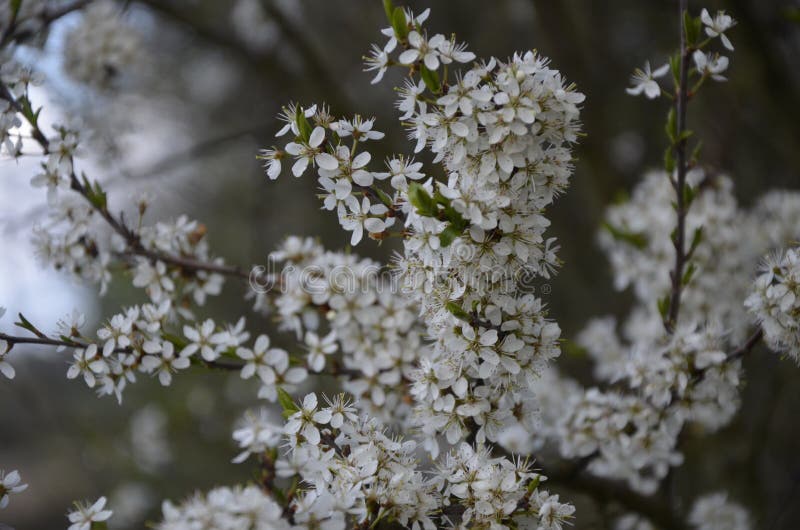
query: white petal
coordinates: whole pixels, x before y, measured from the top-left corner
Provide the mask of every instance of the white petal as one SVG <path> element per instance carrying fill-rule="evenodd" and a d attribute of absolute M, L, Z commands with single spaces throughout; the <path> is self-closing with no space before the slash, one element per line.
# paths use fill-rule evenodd
<path fill-rule="evenodd" d="M 315 156 L 315 161 L 317 165 L 323 169 L 327 170 L 332 171 L 337 169 L 339 165 L 339 161 L 332 155 L 328 153 L 320 153 Z"/>
<path fill-rule="evenodd" d="M 321 144 L 325 137 L 325 131 L 321 126 L 317 126 L 312 132 L 309 139 L 309 145 L 312 147 L 317 147 Z"/>

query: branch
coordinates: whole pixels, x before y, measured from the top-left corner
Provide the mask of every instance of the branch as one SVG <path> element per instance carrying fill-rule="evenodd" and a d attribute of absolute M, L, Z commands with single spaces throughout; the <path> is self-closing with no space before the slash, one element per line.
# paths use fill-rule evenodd
<path fill-rule="evenodd" d="M 154 261 L 159 261 L 192 271 L 203 271 L 241 278 L 247 280 L 252 275 L 241 267 L 202 262 L 192 259 L 160 252 L 145 248 L 142 244 L 139 235 L 128 227 L 121 216 L 114 216 L 105 205 L 100 205 L 91 200 L 90 193 L 79 180 L 73 170 L 70 175 L 70 181 L 71 189 L 81 195 L 101 216 L 112 229 L 124 238 L 128 246 L 127 254 L 145 257 Z M 49 141 L 36 122 L 29 119 L 22 106 L 12 95 L 5 84 L 0 79 L 0 98 L 8 101 L 11 106 L 25 118 L 32 128 L 32 135 L 42 148 L 45 154 L 49 153 L 50 145 Z"/>
<path fill-rule="evenodd" d="M 730 361 L 742 358 L 748 353 L 763 339 L 764 333 L 763 328 L 759 327 L 759 329 L 755 332 L 740 346 L 730 353 L 728 355 L 728 360 Z"/>
<path fill-rule="evenodd" d="M 32 17 L 41 20 L 43 26 L 47 27 L 55 21 L 73 12 L 81 9 L 92 2 L 94 0 L 75 0 L 74 2 L 51 9 L 45 9 L 39 14 Z M 12 11 L 12 18 L 0 37 L 0 49 L 12 42 L 22 40 L 30 36 L 30 33 L 23 32 L 17 34 L 17 25 L 19 21 L 17 17 L 19 11 Z"/>
<path fill-rule="evenodd" d="M 683 134 L 686 129 L 686 111 L 688 99 L 688 85 L 689 53 L 683 21 L 687 6 L 688 0 L 680 0 L 679 5 L 680 51 L 680 74 L 675 103 L 677 119 L 677 135 L 678 141 L 675 146 L 677 173 L 676 180 L 669 176 L 676 193 L 676 202 L 677 226 L 673 241 L 675 252 L 675 260 L 673 269 L 670 273 L 672 285 L 665 325 L 666 329 L 671 334 L 674 330 L 679 316 L 683 282 L 684 270 L 686 263 L 685 223 L 688 210 L 684 193 L 688 168 L 686 150 L 687 139 Z"/>
<path fill-rule="evenodd" d="M 681 518 L 677 516 L 668 504 L 655 497 L 650 497 L 634 492 L 616 481 L 589 476 L 583 474 L 565 477 L 556 472 L 542 470 L 542 474 L 548 477 L 548 481 L 587 495 L 600 503 L 615 503 L 627 509 L 644 516 L 661 529 L 678 530 L 686 527 Z"/>
<path fill-rule="evenodd" d="M 632 490 L 619 481 L 590 476 L 585 473 L 585 468 L 593 454 L 579 460 L 577 464 L 566 469 L 548 468 L 542 465 L 540 460 L 534 458 L 541 474 L 547 477 L 546 483 L 552 483 L 587 495 L 600 503 L 615 503 L 647 518 L 659 528 L 663 530 L 677 530 L 685 527 L 681 518 L 674 512 L 669 504 L 660 500 L 656 497 L 643 495 Z M 494 446 L 494 451 L 509 459 L 513 456 L 500 447 Z"/>

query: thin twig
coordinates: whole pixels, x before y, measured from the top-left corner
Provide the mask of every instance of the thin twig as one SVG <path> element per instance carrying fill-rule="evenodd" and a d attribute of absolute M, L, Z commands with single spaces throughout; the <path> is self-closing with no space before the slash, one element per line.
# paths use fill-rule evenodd
<path fill-rule="evenodd" d="M 678 141 L 675 146 L 677 173 L 675 180 L 669 175 L 676 193 L 676 202 L 677 226 L 673 241 L 675 252 L 674 268 L 670 273 L 672 285 L 665 325 L 668 332 L 672 333 L 677 325 L 680 309 L 684 271 L 687 262 L 685 235 L 686 216 L 688 211 L 684 192 L 688 167 L 686 152 L 687 138 L 683 135 L 687 123 L 686 114 L 688 99 L 688 86 L 689 50 L 683 25 L 683 18 L 687 8 L 688 0 L 679 0 L 680 53 L 680 68 L 678 92 L 675 99 L 677 126 L 676 136 Z"/>
<path fill-rule="evenodd" d="M 112 214 L 106 206 L 98 204 L 91 200 L 90 193 L 80 181 L 74 171 L 70 173 L 70 181 L 71 189 L 84 197 L 114 231 L 124 238 L 128 246 L 127 254 L 142 256 L 154 261 L 159 261 L 192 271 L 203 271 L 241 278 L 246 280 L 250 278 L 251 274 L 240 267 L 204 262 L 192 259 L 160 252 L 145 248 L 142 244 L 138 234 L 127 226 L 122 218 Z M 37 124 L 30 121 L 26 118 L 32 128 L 32 135 L 42 148 L 45 154 L 50 153 L 50 143 L 46 136 Z M 0 99 L 6 99 L 12 107 L 25 117 L 24 109 L 13 96 L 4 83 L 0 80 Z"/>
<path fill-rule="evenodd" d="M 739 359 L 751 351 L 762 339 L 764 335 L 763 328 L 759 327 L 759 329 L 755 332 L 740 346 L 728 354 L 728 361 Z"/>

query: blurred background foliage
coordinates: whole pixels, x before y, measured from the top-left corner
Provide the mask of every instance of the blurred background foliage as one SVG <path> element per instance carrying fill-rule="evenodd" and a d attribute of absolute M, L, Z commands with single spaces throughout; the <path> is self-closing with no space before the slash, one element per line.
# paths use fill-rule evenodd
<path fill-rule="evenodd" d="M 335 115 L 375 115 L 386 140 L 375 144 L 374 160 L 413 150 L 395 117 L 393 86 L 401 82 L 402 72 L 390 72 L 381 84 L 372 87 L 360 61 L 386 22 L 378 0 L 134 0 L 121 3 L 127 20 L 144 35 L 140 61 L 105 91 L 76 87 L 66 80 L 48 85 L 47 98 L 65 114 L 78 117 L 96 132 L 89 147 L 98 169 L 92 176 L 107 184 L 113 208 L 126 207 L 143 190 L 155 197 L 149 221 L 187 214 L 207 224 L 213 250 L 234 264 L 264 263 L 268 252 L 287 234 L 317 236 L 331 248 L 344 248 L 349 238 L 315 198 L 315 179 L 284 176 L 269 183 L 254 154 L 272 143 L 280 107 L 289 102 L 327 102 Z M 64 513 L 72 499 L 109 494 L 116 514 L 111 528 L 141 528 L 141 521 L 158 519 L 160 498 L 180 499 L 194 490 L 251 479 L 252 466 L 228 464 L 237 451 L 230 440 L 231 427 L 244 409 L 255 404 L 255 387 L 234 375 L 193 371 L 179 376 L 168 391 L 145 377 L 127 390 L 121 407 L 109 398 L 99 401 L 82 384 L 66 382 L 64 353 L 34 354 L 24 363 L 21 348 L 15 355 L 18 379 L 0 384 L 0 465 L 21 469 L 30 491 L 15 498 L 0 520 L 19 529 L 64 528 Z M 590 316 L 626 313 L 631 297 L 612 289 L 608 267 L 594 241 L 605 206 L 633 187 L 648 168 L 659 167 L 665 143 L 662 127 L 668 104 L 625 95 L 629 74 L 646 60 L 660 66 L 677 44 L 677 2 L 666 0 L 460 0 L 447 2 L 409 2 L 414 10 L 433 7 L 429 30 L 456 33 L 481 57 L 509 55 L 516 50 L 538 49 L 588 96 L 582 112 L 587 136 L 581 141 L 572 187 L 551 211 L 552 233 L 559 238 L 564 266 L 546 299 L 566 338 L 574 337 Z M 727 84 L 713 86 L 690 105 L 689 125 L 704 142 L 703 162 L 708 171 L 730 173 L 745 206 L 769 188 L 797 188 L 800 171 L 800 30 L 796 0 L 691 0 L 691 8 L 727 9 L 739 22 L 730 35 L 736 47 Z M 758 528 L 800 528 L 800 384 L 800 370 L 759 348 L 747 360 L 743 408 L 733 425 L 710 437 L 686 432 L 686 461 L 660 493 L 684 508 L 699 493 L 725 488 L 754 513 Z M 579 507 L 575 528 L 606 528 L 618 508 L 562 489 Z M 248 311 L 242 301 L 245 287 L 229 280 L 224 295 L 210 301 L 207 314 L 227 322 Z M 140 302 L 144 297 L 118 277 L 100 303 L 99 315 L 112 315 L 121 305 Z M 43 48 L 30 53 L 41 64 L 58 60 L 57 30 L 68 31 L 77 14 L 58 22 Z M 587 360 L 564 355 L 559 365 L 586 383 L 591 369 Z M 292 338 L 275 334 L 270 322 L 248 314 L 250 332 L 269 332 L 287 349 L 295 348 Z M 390 239 L 382 245 L 367 241 L 357 251 L 385 261 L 396 247 Z M 43 211 L 37 210 L 19 224 L 22 229 Z"/>

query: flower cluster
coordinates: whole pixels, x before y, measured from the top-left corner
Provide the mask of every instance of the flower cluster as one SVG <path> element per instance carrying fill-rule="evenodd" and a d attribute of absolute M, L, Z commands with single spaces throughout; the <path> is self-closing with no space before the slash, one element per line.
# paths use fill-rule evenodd
<path fill-rule="evenodd" d="M 157 304 L 169 299 L 179 302 L 191 301 L 200 306 L 204 305 L 208 296 L 219 295 L 225 278 L 221 274 L 202 270 L 188 270 L 179 266 L 170 266 L 166 263 L 146 256 L 135 256 L 133 268 L 133 285 L 145 289 L 152 302 Z M 170 256 L 176 256 L 214 265 L 222 265 L 224 260 L 210 256 L 209 246 L 206 237 L 206 226 L 183 215 L 172 221 L 166 222 L 158 222 L 151 226 L 142 227 L 138 235 L 138 241 L 144 248 Z M 130 243 L 117 236 L 113 242 L 120 253 L 125 253 Z"/>
<path fill-rule="evenodd" d="M 67 324 L 60 335 L 66 339 L 63 348 L 75 345 L 72 362 L 67 373 L 69 380 L 81 376 L 88 387 L 96 389 L 99 395 L 116 395 L 119 401 L 127 384 L 135 382 L 137 372 L 157 376 L 162 385 L 170 386 L 174 372 L 188 368 L 193 362 L 211 364 L 224 354 L 231 357 L 250 336 L 245 330 L 243 317 L 236 325 L 218 326 L 211 318 L 194 325 L 183 325 L 183 338 L 172 332 L 172 307 L 170 299 L 158 305 L 153 304 L 135 305 L 111 317 L 97 332 L 98 341 L 91 341 L 81 334 L 79 324 Z M 78 323 L 84 320 L 82 316 L 78 316 Z"/>
<path fill-rule="evenodd" d="M 416 442 L 389 437 L 379 422 L 366 416 L 358 417 L 356 408 L 341 394 L 327 401 L 327 406 L 321 408 L 315 394 L 308 394 L 299 405 L 292 405 L 285 426 L 277 427 L 264 414 L 248 416 L 245 425 L 235 431 L 234 436 L 244 451 L 236 460 L 241 462 L 248 454 L 265 455 L 284 438 L 290 449 L 274 463 L 276 477 L 288 479 L 297 476 L 308 488 L 295 492 L 291 508 L 292 520 L 302 527 L 344 529 L 348 520 L 359 522 L 380 520 L 395 521 L 406 527 L 432 529 L 445 524 L 461 528 L 501 528 L 531 520 L 545 529 L 559 529 L 571 519 L 575 508 L 537 487 L 544 477 L 532 471 L 531 465 L 523 460 L 513 462 L 503 457 L 492 457 L 488 449 L 462 444 L 440 459 L 432 476 L 427 476 L 417 467 Z"/>
<path fill-rule="evenodd" d="M 705 41 L 693 43 L 696 47 L 692 57 L 694 68 L 689 74 L 697 77 L 694 91 L 701 86 L 706 79 L 710 78 L 716 81 L 727 81 L 722 74 L 727 70 L 729 63 L 729 58 L 716 52 L 706 52 L 702 50 L 714 39 L 719 38 L 723 47 L 732 52 L 734 48 L 725 32 L 732 28 L 736 23 L 731 16 L 720 10 L 713 18 L 707 10 L 703 9 L 694 29 L 699 32 L 699 24 L 703 27 L 705 34 L 709 37 Z M 662 88 L 656 79 L 665 76 L 670 70 L 670 63 L 665 64 L 653 71 L 648 61 L 643 69 L 636 69 L 631 78 L 632 86 L 626 89 L 627 93 L 631 95 L 638 95 L 643 94 L 649 99 L 654 99 L 662 95 Z M 675 78 L 679 75 L 677 71 L 672 71 Z M 687 29 L 687 35 L 693 30 Z"/>
<path fill-rule="evenodd" d="M 218 530 L 264 529 L 287 530 L 293 527 L 282 516 L 282 510 L 276 501 L 256 486 L 237 486 L 232 488 L 224 487 L 215 488 L 206 494 L 198 493 L 178 506 L 166 500 L 162 505 L 163 520 L 154 527 L 158 530 L 192 530 L 200 528 L 211 528 Z"/>
<path fill-rule="evenodd" d="M 260 335 L 256 339 L 252 348 L 238 347 L 235 354 L 245 362 L 240 374 L 243 379 L 248 379 L 254 375 L 258 377 L 260 384 L 259 397 L 273 401 L 277 400 L 277 384 L 291 390 L 296 385 L 304 381 L 308 374 L 306 368 L 298 366 L 290 367 L 290 359 L 288 354 L 285 350 L 278 348 L 270 348 L 270 339 L 265 335 Z M 224 346 L 224 336 L 222 346 L 213 345 L 217 340 L 213 339 L 213 322 L 208 320 L 209 325 L 199 333 L 195 330 L 191 330 L 192 334 L 196 334 L 200 342 L 205 340 L 208 345 L 203 347 L 212 358 L 206 360 L 215 360 L 219 355 L 219 349 Z M 200 346 L 196 343 L 189 346 Z M 202 354 L 206 359 L 206 353 Z"/>
<path fill-rule="evenodd" d="M 766 343 L 774 350 L 790 357 L 800 365 L 800 249 L 792 248 L 780 253 L 768 256 L 762 264 L 760 272 L 753 285 L 751 293 L 745 303 L 751 314 L 756 318 L 764 332 Z"/>
<path fill-rule="evenodd" d="M 717 492 L 698 498 L 693 505 L 689 515 L 689 523 L 697 530 L 750 530 L 753 526 L 749 514 L 742 506 L 729 500 L 727 494 L 723 492 Z"/>
<path fill-rule="evenodd" d="M 66 71 L 77 80 L 87 84 L 106 88 L 126 72 L 136 60 L 142 45 L 140 36 L 132 27 L 123 21 L 117 5 L 110 1 L 104 0 L 99 2 L 94 2 L 84 11 L 82 21 L 67 35 L 64 46 L 64 58 Z"/>
<path fill-rule="evenodd" d="M 378 83 L 383 77 L 387 69 L 393 62 L 391 54 L 397 50 L 398 42 L 402 42 L 404 49 L 397 58 L 398 63 L 404 65 L 423 65 L 430 72 L 436 72 L 441 65 L 448 65 L 454 63 L 467 63 L 475 60 L 475 54 L 467 51 L 465 43 L 456 43 L 454 37 L 450 39 L 441 34 L 436 34 L 429 38 L 422 26 L 430 14 L 430 9 L 426 9 L 417 16 L 409 10 L 401 9 L 392 14 L 392 27 L 385 28 L 380 32 L 389 39 L 382 48 L 373 44 L 370 54 L 366 59 L 366 66 L 365 71 L 377 71 L 372 81 L 373 84 Z"/>
<path fill-rule="evenodd" d="M 747 224 L 746 213 L 738 209 L 731 180 L 725 176 L 708 177 L 698 169 L 688 175 L 687 184 L 696 194 L 686 218 L 686 231 L 694 245 L 691 257 L 694 269 L 690 286 L 683 294 L 681 305 L 681 323 L 719 322 L 728 330 L 746 330 L 747 317 L 740 303 L 745 295 L 742 285 L 743 263 L 752 263 L 759 252 L 742 243 L 743 227 Z M 671 234 L 674 227 L 673 191 L 666 173 L 650 171 L 634 189 L 629 201 L 610 207 L 606 213 L 605 229 L 599 233 L 599 241 L 611 264 L 616 288 L 621 289 L 631 286 L 653 322 L 652 326 L 643 325 L 629 326 L 636 335 L 635 340 L 653 338 L 661 334 L 660 317 L 654 303 L 670 286 L 669 272 L 674 260 Z M 708 304 L 711 295 L 716 303 Z M 653 331 L 647 338 L 647 330 Z M 733 340 L 742 338 L 738 334 Z"/>
<path fill-rule="evenodd" d="M 494 528 L 505 519 L 512 519 L 513 526 L 524 527 L 528 525 L 544 529 L 560 530 L 564 524 L 569 524 L 575 510 L 574 506 L 560 502 L 558 496 L 538 488 L 539 483 L 547 478 L 532 471 L 531 464 L 523 460 L 511 461 L 505 458 L 493 458 L 486 448 L 473 449 L 470 445 L 463 443 L 450 451 L 438 466 L 439 480 L 443 485 L 443 495 L 455 499 L 464 509 L 460 528 Z"/>
<path fill-rule="evenodd" d="M 682 425 L 672 418 L 665 418 L 660 410 L 635 396 L 591 388 L 582 395 L 574 395 L 566 407 L 568 414 L 560 418 L 554 428 L 562 456 L 569 458 L 590 457 L 589 471 L 599 476 L 626 480 L 633 489 L 652 494 L 671 467 L 679 464 L 684 460 L 676 448 L 676 440 Z"/>
<path fill-rule="evenodd" d="M 82 149 L 78 132 L 58 125 L 51 137 L 42 132 L 27 89 L 39 76 L 4 55 L 0 74 L 0 147 L 10 157 L 25 156 L 31 139 L 42 147 L 41 168 L 30 184 L 45 190 L 50 220 L 33 231 L 37 252 L 45 262 L 105 291 L 118 264 L 149 299 L 109 317 L 91 337 L 81 331 L 86 319 L 77 312 L 59 323 L 58 340 L 45 335 L 20 315 L 20 325 L 37 337 L 3 336 L 0 345 L 0 374 L 15 377 L 6 355 L 15 344 L 31 342 L 72 350 L 68 379 L 80 378 L 100 394 L 117 396 L 142 373 L 170 386 L 174 374 L 193 365 L 237 372 L 242 379 L 258 381 L 258 397 L 281 404 L 286 422 L 277 423 L 267 408 L 247 414 L 232 434 L 239 447 L 236 464 L 255 457 L 260 467 L 259 484 L 218 488 L 177 505 L 165 501 L 159 530 L 267 528 L 372 528 L 383 522 L 417 530 L 534 528 L 558 530 L 571 523 L 575 508 L 539 486 L 547 479 L 526 456 L 542 450 L 582 462 L 576 472 L 626 482 L 633 491 L 652 495 L 671 469 L 684 461 L 677 440 L 688 423 L 713 431 L 729 423 L 738 408 L 741 362 L 731 348 L 741 342 L 754 315 L 769 345 L 800 362 L 800 248 L 767 257 L 744 308 L 750 269 L 770 250 L 796 244 L 800 222 L 800 193 L 767 193 L 750 211 L 738 207 L 729 177 L 707 174 L 683 153 L 688 135 L 669 113 L 666 171 L 647 174 L 627 201 L 609 208 L 599 242 L 609 257 L 616 287 L 633 289 L 635 306 L 619 327 L 614 317 L 592 319 L 572 344 L 592 358 L 597 385 L 585 388 L 550 366 L 561 353 L 561 330 L 535 289 L 560 268 L 556 240 L 549 233 L 548 210 L 569 185 L 583 95 L 535 51 L 480 61 L 461 41 L 425 30 L 429 9 L 418 15 L 387 0 L 386 44 L 373 46 L 365 66 L 379 83 L 390 65 L 409 72 L 395 104 L 415 155 L 396 154 L 377 164 L 370 148 L 385 137 L 372 118 L 334 116 L 326 105 L 289 105 L 281 112 L 283 144 L 260 151 L 268 179 L 276 179 L 288 164 L 294 177 L 314 173 L 323 209 L 335 213 L 352 246 L 397 235 L 402 245 L 389 268 L 350 253 L 329 251 L 311 238 L 289 237 L 268 258 L 278 271 L 254 268 L 249 277 L 253 310 L 273 315 L 279 329 L 297 339 L 297 351 L 261 332 L 252 338 L 243 318 L 224 325 L 194 313 L 222 290 L 224 276 L 248 279 L 246 269 L 227 265 L 211 253 L 204 225 L 185 216 L 144 224 L 147 202 L 138 203 L 139 223 L 128 225 L 125 214 L 111 211 L 105 190 L 74 165 Z M 106 88 L 133 66 L 140 39 L 111 1 L 90 4 L 65 41 L 66 69 L 76 80 Z M 690 80 L 693 92 L 709 79 L 722 81 L 730 59 L 705 49 L 716 39 L 730 51 L 731 16 L 703 11 L 698 18 L 685 17 L 685 47 L 671 62 L 676 85 Z M 718 493 L 696 501 L 688 522 L 700 529 L 749 527 L 748 513 Z M 68 515 L 71 530 L 88 530 L 112 517 L 104 496 L 92 504 L 80 504 Z M 670 66 L 651 69 L 649 62 L 634 75 L 629 94 L 657 98 Z M 320 402 L 315 392 L 293 404 L 292 396 L 309 378 L 336 376 L 345 393 Z M 17 18 L 20 26 L 44 13 L 45 4 L 31 0 L 14 16 L 0 5 L 0 23 Z M 18 473 L 0 474 L 0 508 L 24 488 Z M 649 521 L 635 513 L 617 520 L 618 528 L 652 528 Z M 33 131 L 27 140 L 18 131 L 24 123 Z M 677 89 L 676 110 L 686 103 Z"/>
<path fill-rule="evenodd" d="M 294 332 L 298 338 L 302 337 L 308 350 L 307 368 L 317 373 L 326 365 L 331 373 L 342 372 L 347 374 L 347 391 L 359 398 L 359 406 L 366 407 L 369 414 L 387 423 L 398 423 L 405 428 L 410 427 L 404 423 L 410 412 L 404 386 L 418 361 L 426 356 L 430 348 L 423 342 L 424 331 L 416 316 L 419 308 L 398 289 L 393 278 L 384 274 L 376 262 L 344 253 L 326 251 L 312 239 L 289 237 L 269 258 L 281 266 L 280 274 L 270 280 L 280 288 L 268 301 L 277 314 L 282 328 Z M 332 356 L 338 350 L 342 356 Z"/>

